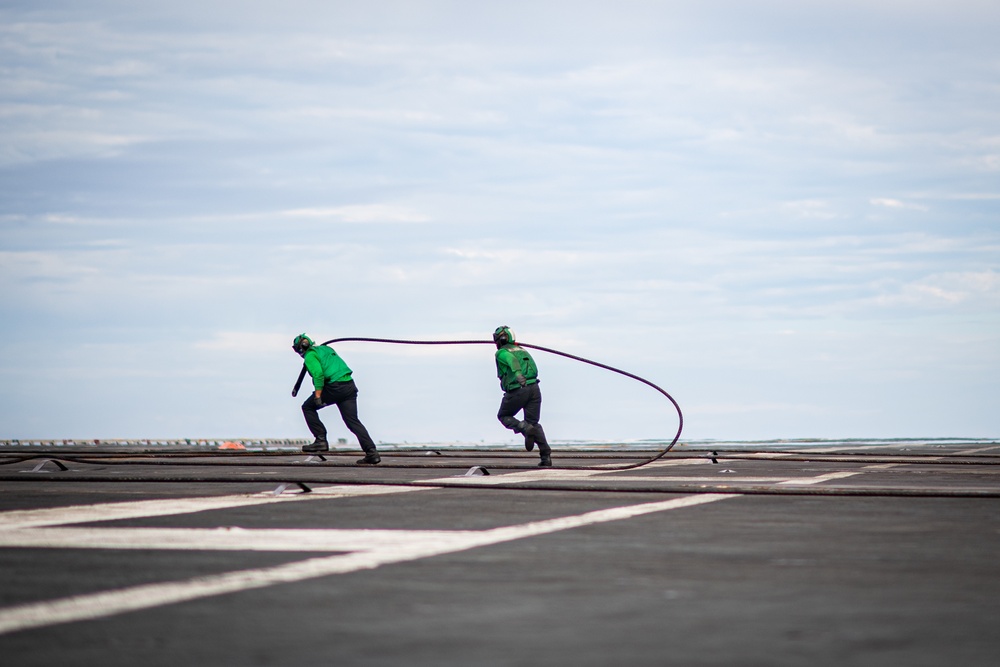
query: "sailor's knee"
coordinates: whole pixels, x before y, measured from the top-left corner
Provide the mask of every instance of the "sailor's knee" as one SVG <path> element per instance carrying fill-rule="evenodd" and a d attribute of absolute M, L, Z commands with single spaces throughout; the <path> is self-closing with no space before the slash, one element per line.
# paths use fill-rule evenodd
<path fill-rule="evenodd" d="M 498 419 L 503 426 L 508 429 L 514 430 L 516 431 L 518 427 L 521 422 L 515 418 L 511 416 L 507 415 L 498 415 Z"/>

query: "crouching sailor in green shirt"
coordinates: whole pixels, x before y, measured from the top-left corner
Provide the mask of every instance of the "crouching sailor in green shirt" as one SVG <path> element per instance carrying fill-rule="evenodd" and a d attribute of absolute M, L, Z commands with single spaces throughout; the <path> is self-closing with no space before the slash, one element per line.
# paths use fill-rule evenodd
<path fill-rule="evenodd" d="M 501 326 L 496 329 L 492 336 L 497 348 L 495 355 L 498 377 L 504 394 L 497 416 L 500 422 L 507 428 L 524 436 L 525 449 L 530 452 L 537 443 L 540 457 L 539 466 L 551 466 L 551 451 L 542 428 L 539 422 L 542 398 L 540 392 L 537 368 L 530 354 L 515 343 L 514 334 L 508 326 Z M 514 415 L 523 408 L 524 420 L 519 420 Z"/>
<path fill-rule="evenodd" d="M 303 358 L 305 367 L 313 380 L 314 392 L 301 406 L 307 424 L 315 439 L 313 443 L 303 446 L 302 451 L 309 453 L 328 451 L 327 430 L 318 415 L 318 410 L 329 405 L 337 404 L 346 427 L 357 437 L 365 456 L 356 463 L 361 464 L 377 464 L 382 460 L 366 428 L 359 419 L 357 404 L 358 389 L 352 378 L 352 371 L 337 353 L 328 346 L 315 344 L 305 333 L 294 338 L 293 349 Z"/>

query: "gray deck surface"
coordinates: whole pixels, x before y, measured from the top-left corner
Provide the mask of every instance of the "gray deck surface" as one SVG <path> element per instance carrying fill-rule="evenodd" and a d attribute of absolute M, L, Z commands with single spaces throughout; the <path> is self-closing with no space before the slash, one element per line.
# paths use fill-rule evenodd
<path fill-rule="evenodd" d="M 554 451 L 555 469 L 537 469 L 535 455 L 519 452 L 385 452 L 380 467 L 355 467 L 356 452 L 330 454 L 324 462 L 298 454 L 105 457 L 83 452 L 0 451 L 0 653 L 4 665 L 909 665 L 1000 665 L 1000 445 L 940 445 L 933 448 L 884 447 L 745 452 L 677 451 L 638 469 L 616 470 L 648 456 L 636 453 Z"/>

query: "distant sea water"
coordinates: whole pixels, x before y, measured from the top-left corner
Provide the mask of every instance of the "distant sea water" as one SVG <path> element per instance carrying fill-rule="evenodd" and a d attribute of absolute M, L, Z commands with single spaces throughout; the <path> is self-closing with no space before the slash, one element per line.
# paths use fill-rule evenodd
<path fill-rule="evenodd" d="M 942 438 L 801 438 L 753 440 L 689 439 L 681 438 L 671 451 L 752 450 L 759 451 L 808 450 L 813 452 L 830 451 L 866 451 L 882 449 L 932 451 L 936 448 L 966 447 L 970 449 L 1000 446 L 1000 438 L 971 438 L 946 437 Z M 278 439 L 244 438 L 186 439 L 140 439 L 76 440 L 0 439 L 0 450 L 40 450 L 61 449 L 114 451 L 123 448 L 186 450 L 240 449 L 250 451 L 297 451 L 312 439 Z M 377 442 L 382 451 L 440 450 L 521 450 L 521 439 L 517 438 L 498 441 L 451 441 Z M 670 439 L 651 439 L 608 441 L 566 439 L 549 441 L 554 449 L 593 451 L 661 451 L 670 444 Z M 358 449 L 357 444 L 343 439 L 333 439 L 330 449 L 353 451 Z"/>
<path fill-rule="evenodd" d="M 793 450 L 808 449 L 815 451 L 825 448 L 840 450 L 848 448 L 862 450 L 869 449 L 890 448 L 895 450 L 911 448 L 925 450 L 966 446 L 971 447 L 1000 445 L 1000 439 L 947 437 L 943 438 L 801 438 L 752 440 L 680 439 L 672 451 L 689 451 L 742 449 L 753 450 Z M 665 449 L 670 443 L 670 439 L 642 439 L 621 441 L 563 440 L 550 440 L 550 445 L 555 448 L 598 451 L 605 450 L 655 451 Z M 380 443 L 380 447 L 402 449 L 507 449 L 520 447 L 520 439 L 494 442 L 466 442 Z"/>

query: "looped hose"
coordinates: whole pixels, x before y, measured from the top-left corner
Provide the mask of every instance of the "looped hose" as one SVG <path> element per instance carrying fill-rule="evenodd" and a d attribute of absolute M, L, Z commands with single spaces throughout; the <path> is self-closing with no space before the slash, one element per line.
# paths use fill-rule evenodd
<path fill-rule="evenodd" d="M 672 404 L 678 415 L 678 425 L 676 433 L 667 447 L 653 456 L 639 463 L 616 467 L 592 467 L 580 466 L 574 468 L 604 470 L 623 470 L 637 468 L 648 464 L 662 457 L 673 448 L 679 439 L 683 428 L 683 416 L 679 405 L 671 395 L 653 382 L 624 370 L 579 356 L 546 347 L 524 343 L 518 341 L 516 345 L 557 355 L 604 369 L 627 377 L 647 385 L 666 397 Z M 344 337 L 324 341 L 323 345 L 342 342 L 367 342 L 409 345 L 469 345 L 482 344 L 494 346 L 494 341 L 472 340 L 449 340 L 425 341 L 363 337 Z M 297 395 L 306 374 L 305 365 L 301 370 L 292 392 L 293 397 Z"/>

